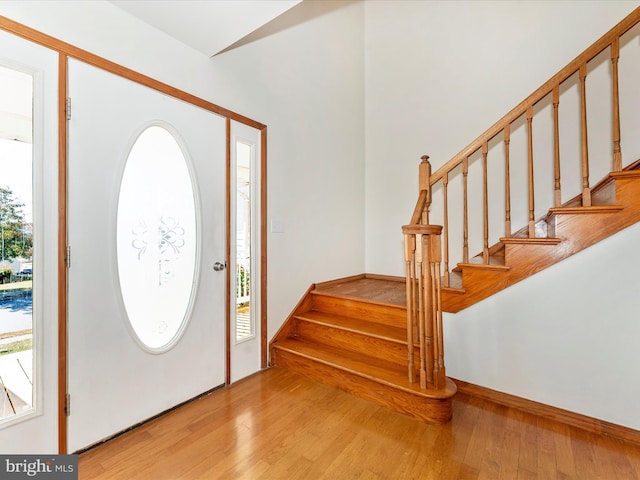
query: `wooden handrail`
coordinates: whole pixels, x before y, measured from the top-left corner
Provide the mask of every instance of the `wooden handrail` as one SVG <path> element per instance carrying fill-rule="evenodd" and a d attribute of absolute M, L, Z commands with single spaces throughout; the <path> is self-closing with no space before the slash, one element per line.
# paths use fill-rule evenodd
<path fill-rule="evenodd" d="M 581 65 L 586 64 L 617 40 L 640 21 L 640 7 L 638 7 L 614 27 L 605 34 L 525 99 L 446 163 L 430 176 L 430 186 L 441 180 L 445 172 L 449 172 L 461 164 L 463 160 L 467 158 L 480 149 L 483 144 L 490 141 L 503 131 L 505 127 L 523 115 L 529 107 L 532 107 L 549 94 L 556 87 L 580 70 Z"/>
<path fill-rule="evenodd" d="M 428 202 L 429 194 L 428 190 L 421 190 L 410 222 L 411 225 L 416 225 L 420 224 L 424 210 L 428 210 L 429 204 Z"/>

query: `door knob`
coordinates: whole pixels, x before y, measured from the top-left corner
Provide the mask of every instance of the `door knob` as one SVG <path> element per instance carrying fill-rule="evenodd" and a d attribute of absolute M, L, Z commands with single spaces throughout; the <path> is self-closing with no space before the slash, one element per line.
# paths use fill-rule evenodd
<path fill-rule="evenodd" d="M 226 262 L 223 263 L 219 262 L 215 262 L 213 266 L 213 270 L 216 271 L 223 271 L 227 266 Z"/>

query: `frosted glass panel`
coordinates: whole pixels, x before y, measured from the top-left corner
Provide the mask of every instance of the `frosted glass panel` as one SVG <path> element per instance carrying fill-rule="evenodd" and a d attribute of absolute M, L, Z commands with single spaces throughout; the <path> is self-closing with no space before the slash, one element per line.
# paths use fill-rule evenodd
<path fill-rule="evenodd" d="M 188 319 L 196 270 L 196 212 L 192 182 L 185 155 L 173 135 L 165 128 L 155 125 L 146 129 L 139 135 L 128 156 L 121 183 L 117 217 L 117 262 L 122 296 L 130 324 L 137 338 L 149 349 L 162 350 L 171 345 L 178 337 Z"/>

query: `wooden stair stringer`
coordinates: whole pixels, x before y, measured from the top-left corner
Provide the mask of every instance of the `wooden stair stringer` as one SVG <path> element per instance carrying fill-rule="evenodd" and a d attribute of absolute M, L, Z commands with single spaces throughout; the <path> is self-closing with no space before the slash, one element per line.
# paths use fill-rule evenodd
<path fill-rule="evenodd" d="M 301 298 L 292 311 L 271 340 L 269 344 L 269 355 L 272 359 L 274 355 L 273 349 L 273 345 L 279 341 L 283 340 L 296 333 L 292 330 L 296 327 L 295 320 L 295 315 L 310 310 L 312 307 L 312 299 L 311 292 L 316 289 L 316 284 L 312 284 Z"/>
<path fill-rule="evenodd" d="M 444 311 L 454 313 L 474 304 L 602 240 L 640 221 L 640 170 L 626 170 L 609 174 L 610 182 L 603 181 L 601 190 L 615 182 L 615 197 L 611 199 L 611 192 L 607 193 L 607 198 L 616 203 L 586 207 L 572 205 L 552 208 L 544 220 L 547 224 L 549 238 L 529 239 L 518 237 L 503 238 L 500 243 L 504 244 L 504 266 L 508 267 L 502 274 L 489 270 L 490 266 L 485 266 L 481 269 L 471 265 L 461 265 L 462 282 L 459 287 L 464 293 L 442 290 L 442 305 Z M 498 247 L 494 246 L 492 251 L 498 251 Z"/>

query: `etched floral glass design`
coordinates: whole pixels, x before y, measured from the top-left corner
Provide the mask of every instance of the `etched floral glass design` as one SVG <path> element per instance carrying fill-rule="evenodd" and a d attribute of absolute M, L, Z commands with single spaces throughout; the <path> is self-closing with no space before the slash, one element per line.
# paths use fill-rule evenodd
<path fill-rule="evenodd" d="M 135 141 L 127 158 L 120 188 L 117 217 L 117 262 L 121 291 L 128 319 L 135 335 L 146 348 L 153 350 L 163 350 L 175 342 L 188 320 L 196 273 L 196 210 L 192 180 L 185 155 L 176 138 L 168 129 L 158 125 L 152 125 L 144 130 Z"/>

